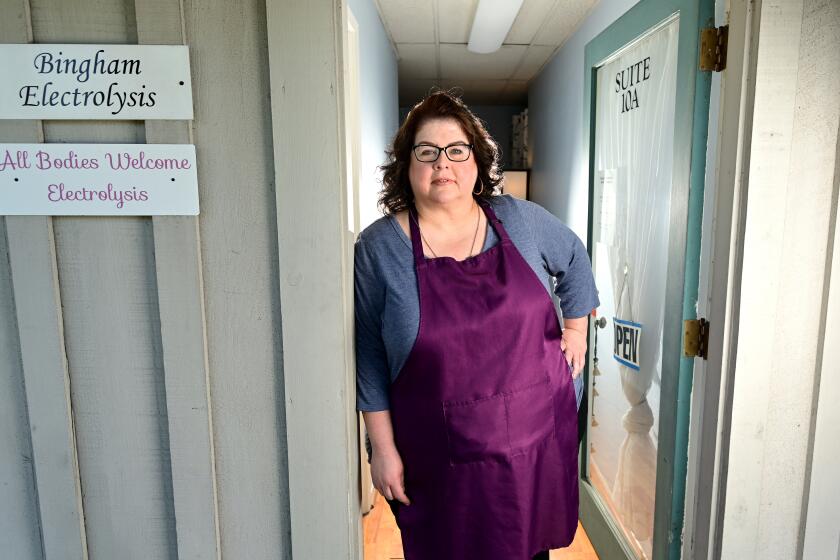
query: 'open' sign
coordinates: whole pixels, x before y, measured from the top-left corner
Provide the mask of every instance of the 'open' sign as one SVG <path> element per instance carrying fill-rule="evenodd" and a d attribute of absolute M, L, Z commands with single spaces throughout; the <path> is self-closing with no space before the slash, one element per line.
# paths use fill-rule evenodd
<path fill-rule="evenodd" d="M 636 370 L 640 370 L 640 358 L 639 353 L 642 325 L 634 322 L 614 318 L 614 358 L 620 363 L 632 369 Z"/>

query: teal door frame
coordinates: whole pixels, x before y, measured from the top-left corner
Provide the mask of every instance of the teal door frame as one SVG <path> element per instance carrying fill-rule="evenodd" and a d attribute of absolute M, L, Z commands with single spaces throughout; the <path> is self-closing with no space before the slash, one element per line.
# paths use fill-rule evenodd
<path fill-rule="evenodd" d="M 688 434 L 694 359 L 682 357 L 683 320 L 696 318 L 695 304 L 697 300 L 711 74 L 699 70 L 699 37 L 701 28 L 714 26 L 714 0 L 642 0 L 585 46 L 584 141 L 589 148 L 589 207 L 588 248 L 593 258 L 593 198 L 595 191 L 595 146 L 596 72 L 603 62 L 628 44 L 647 34 L 650 30 L 678 13 L 679 25 L 673 166 L 663 338 L 663 356 L 657 452 L 656 490 L 652 555 L 654 559 L 678 559 L 681 555 L 688 455 Z M 588 425 L 581 452 L 581 517 L 595 548 L 603 558 L 635 558 L 631 548 L 588 479 Z M 587 367 L 586 375 L 588 384 L 590 371 Z"/>

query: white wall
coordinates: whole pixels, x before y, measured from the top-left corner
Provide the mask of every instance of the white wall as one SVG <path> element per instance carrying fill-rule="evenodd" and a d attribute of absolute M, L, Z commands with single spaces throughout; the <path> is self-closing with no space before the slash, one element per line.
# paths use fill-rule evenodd
<path fill-rule="evenodd" d="M 837 201 L 836 182 L 840 78 L 840 3 L 815 0 L 777 0 L 762 2 L 761 7 L 746 220 L 743 239 L 743 271 L 732 411 L 722 548 L 722 559 L 778 559 L 801 558 L 806 521 L 808 481 L 812 466 L 811 448 L 820 378 L 838 374 L 827 370 L 833 362 L 820 360 L 822 345 L 836 346 L 837 341 L 824 338 L 832 240 Z M 836 496 L 834 512 L 821 510 L 829 519 L 807 520 L 833 525 L 833 534 L 814 558 L 837 558 Z M 811 489 L 811 493 L 829 492 L 830 488 Z"/>
<path fill-rule="evenodd" d="M 816 560 L 825 558 L 840 559 L 840 527 L 836 521 L 840 516 L 840 469 L 840 438 L 837 433 L 840 422 L 840 407 L 836 406 L 840 399 L 840 358 L 832 344 L 826 342 L 840 340 L 840 229 L 837 225 L 835 212 L 834 223 L 833 255 L 831 266 L 831 284 L 827 299 L 824 338 L 821 350 L 822 358 L 815 426 L 811 476 L 809 485 L 805 540 L 803 559 Z M 837 183 L 835 179 L 834 207 L 837 205 Z M 840 155 L 838 155 L 838 172 L 835 177 L 840 177 Z"/>
<path fill-rule="evenodd" d="M 361 144 L 361 161 L 359 203 L 360 207 L 360 225 L 363 229 L 382 215 L 377 208 L 378 195 L 381 188 L 381 174 L 376 168 L 386 160 L 384 151 L 390 142 L 398 126 L 397 73 L 397 60 L 373 0 L 348 0 L 348 4 L 359 25 Z"/>
<path fill-rule="evenodd" d="M 601 0 L 590 13 L 576 32 L 561 48 L 531 84 L 529 90 L 529 143 L 532 160 L 530 184 L 530 197 L 559 217 L 585 241 L 587 230 L 588 195 L 587 172 L 587 146 L 583 144 L 584 106 L 584 49 L 586 44 L 635 4 L 639 0 Z"/>

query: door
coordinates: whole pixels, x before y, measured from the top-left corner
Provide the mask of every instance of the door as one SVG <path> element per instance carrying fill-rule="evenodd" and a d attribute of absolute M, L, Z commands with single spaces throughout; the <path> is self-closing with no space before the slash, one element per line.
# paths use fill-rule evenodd
<path fill-rule="evenodd" d="M 361 226 L 359 202 L 361 157 L 360 150 L 361 142 L 360 87 L 359 25 L 352 11 L 347 7 L 347 19 L 345 39 L 345 113 L 346 117 L 345 136 L 345 149 L 347 180 L 347 223 L 350 230 L 347 237 L 351 253 L 357 237 L 361 231 Z M 366 431 L 362 414 L 358 411 L 358 436 L 359 448 L 361 511 L 363 515 L 372 510 L 377 490 L 373 486 L 365 443 Z"/>
<path fill-rule="evenodd" d="M 586 91 L 590 163 L 589 250 L 602 304 L 591 329 L 587 379 L 589 390 L 588 422 L 581 453 L 581 519 L 601 558 L 678 558 L 680 554 L 687 460 L 687 440 L 693 359 L 682 357 L 683 320 L 695 318 L 708 116 L 710 74 L 697 70 L 700 27 L 713 24 L 713 0 L 643 0 L 587 45 L 585 53 Z"/>

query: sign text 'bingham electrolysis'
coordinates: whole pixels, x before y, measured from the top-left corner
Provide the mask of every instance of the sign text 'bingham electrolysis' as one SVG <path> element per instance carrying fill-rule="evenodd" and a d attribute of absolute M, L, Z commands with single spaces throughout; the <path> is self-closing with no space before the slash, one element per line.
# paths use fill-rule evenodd
<path fill-rule="evenodd" d="M 0 144 L 0 215 L 197 215 L 199 210 L 195 146 L 190 144 Z"/>
<path fill-rule="evenodd" d="M 0 119 L 81 119 L 146 120 L 151 119 L 192 120 L 193 112 L 188 48 L 184 46 L 151 45 L 0 44 L 0 74 L 3 78 L 0 88 Z"/>

